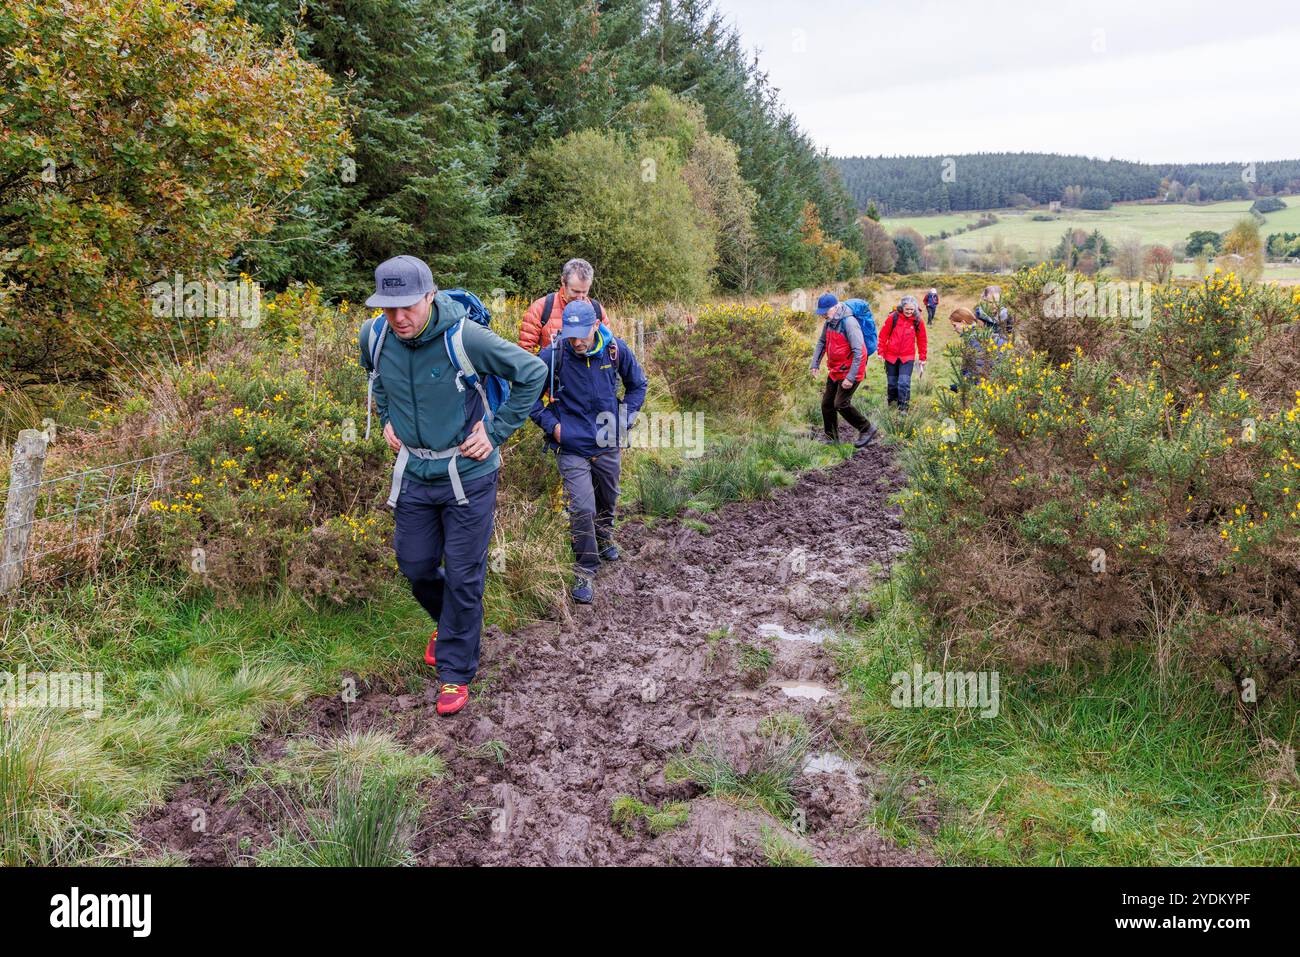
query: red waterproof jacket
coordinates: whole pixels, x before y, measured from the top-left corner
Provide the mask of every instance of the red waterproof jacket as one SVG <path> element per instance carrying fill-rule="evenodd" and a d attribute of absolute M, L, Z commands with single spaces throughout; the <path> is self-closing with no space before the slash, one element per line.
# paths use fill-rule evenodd
<path fill-rule="evenodd" d="M 826 328 L 826 356 L 828 376 L 831 380 L 839 382 L 845 378 L 852 360 L 852 349 L 847 337 L 843 332 L 837 331 L 828 324 Z M 861 382 L 864 376 L 868 357 L 864 349 L 860 366 L 853 378 L 853 382 Z M 849 316 L 841 320 L 841 322 L 856 322 L 855 317 Z"/>
<path fill-rule="evenodd" d="M 915 359 L 925 361 L 927 357 L 927 335 L 925 322 L 918 313 L 911 320 L 899 309 L 895 309 L 887 318 L 880 329 L 879 336 L 878 352 L 884 362 L 900 361 L 905 362 Z"/>

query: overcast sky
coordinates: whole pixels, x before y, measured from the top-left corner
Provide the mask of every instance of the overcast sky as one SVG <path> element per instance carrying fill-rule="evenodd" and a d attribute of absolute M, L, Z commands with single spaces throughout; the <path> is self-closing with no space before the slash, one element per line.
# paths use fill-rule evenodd
<path fill-rule="evenodd" d="M 835 155 L 948 154 L 985 151 L 1042 151 L 1152 162 L 1251 161 L 1300 158 L 1300 97 L 1295 80 L 1300 56 L 1300 0 L 1183 0 L 1177 3 L 1146 0 L 962 0 L 805 0 L 795 3 L 760 0 L 717 0 L 718 7 L 738 28 L 806 132 Z"/>

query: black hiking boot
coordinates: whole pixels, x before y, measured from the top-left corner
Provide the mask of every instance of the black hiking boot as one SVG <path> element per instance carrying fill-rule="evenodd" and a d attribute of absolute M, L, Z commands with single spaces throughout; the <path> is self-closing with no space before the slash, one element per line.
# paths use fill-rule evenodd
<path fill-rule="evenodd" d="M 858 436 L 854 442 L 855 448 L 863 448 L 872 443 L 878 433 L 878 428 L 870 423 L 868 429 L 859 432 Z"/>

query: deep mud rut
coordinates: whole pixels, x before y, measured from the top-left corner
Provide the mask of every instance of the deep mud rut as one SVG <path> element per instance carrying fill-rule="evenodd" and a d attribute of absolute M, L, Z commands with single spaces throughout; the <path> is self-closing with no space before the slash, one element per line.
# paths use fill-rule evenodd
<path fill-rule="evenodd" d="M 836 684 L 831 651 L 821 643 L 831 619 L 907 546 L 897 511 L 885 501 L 903 482 L 887 450 L 875 445 L 833 469 L 809 472 L 767 501 L 731 504 L 704 518 L 713 529 L 709 535 L 675 523 L 651 528 L 628 522 L 618 531 L 624 559 L 602 569 L 593 606 L 571 608 L 567 620 L 535 624 L 509 635 L 485 632 L 482 668 L 467 709 L 451 719 L 435 716 L 431 681 L 420 696 L 369 691 L 349 706 L 333 697 L 309 701 L 303 726 L 292 734 L 329 735 L 349 728 L 387 730 L 411 749 L 436 749 L 449 763 L 446 777 L 420 786 L 425 806 L 413 848 L 421 864 L 763 865 L 763 831 L 778 832 L 825 864 L 932 864 L 922 852 L 895 847 L 866 824 L 877 776 L 869 762 L 870 744 L 848 722 L 848 705 Z M 151 852 L 170 848 L 196 863 L 236 864 L 267 844 L 283 825 L 283 803 L 254 787 L 235 800 L 216 778 L 188 781 L 165 806 L 142 819 L 137 835 Z M 674 755 L 710 748 L 742 775 L 770 757 L 772 742 L 758 727 L 765 716 L 783 712 L 801 715 L 812 740 L 791 788 L 797 810 L 782 822 L 745 803 L 710 797 L 693 781 L 666 781 L 664 767 Z M 690 801 L 687 822 L 655 837 L 639 822 L 630 835 L 611 821 L 611 804 L 623 794 L 656 806 L 668 801 Z M 745 669 L 744 643 L 773 653 L 767 674 Z M 258 742 L 257 761 L 275 760 L 286 738 L 269 734 Z M 488 742 L 501 742 L 508 750 L 500 762 Z M 423 638 L 412 636 L 412 655 L 422 653 Z M 192 828 L 198 808 L 207 828 Z"/>

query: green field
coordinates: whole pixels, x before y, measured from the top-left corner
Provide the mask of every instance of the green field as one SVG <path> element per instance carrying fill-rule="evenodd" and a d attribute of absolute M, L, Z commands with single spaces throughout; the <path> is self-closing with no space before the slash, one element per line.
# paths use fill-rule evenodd
<path fill-rule="evenodd" d="M 1286 284 L 1300 283 L 1300 264 L 1286 263 L 1270 263 L 1265 263 L 1264 271 L 1261 277 L 1262 281 Z M 1173 275 L 1178 278 L 1200 278 L 1195 262 L 1176 262 L 1173 268 Z"/>
<path fill-rule="evenodd" d="M 1225 231 L 1248 212 L 1252 201 L 1242 200 L 1201 205 L 1179 204 L 1122 204 L 1105 211 L 1066 209 L 1050 221 L 1033 221 L 1032 216 L 1045 214 L 1042 209 L 995 209 L 999 223 L 949 238 L 948 243 L 955 250 L 979 252 L 998 236 L 1010 245 L 1023 247 L 1028 253 L 1043 256 L 1054 246 L 1067 228 L 1098 229 L 1113 243 L 1136 235 L 1145 243 L 1171 246 L 1186 239 L 1193 230 Z M 881 224 L 890 232 L 904 226 L 913 228 L 928 238 L 976 223 L 982 211 L 969 211 L 959 213 L 884 219 Z M 1300 232 L 1300 198 L 1287 199 L 1289 208 L 1268 215 L 1261 231 L 1266 236 L 1271 232 Z"/>

